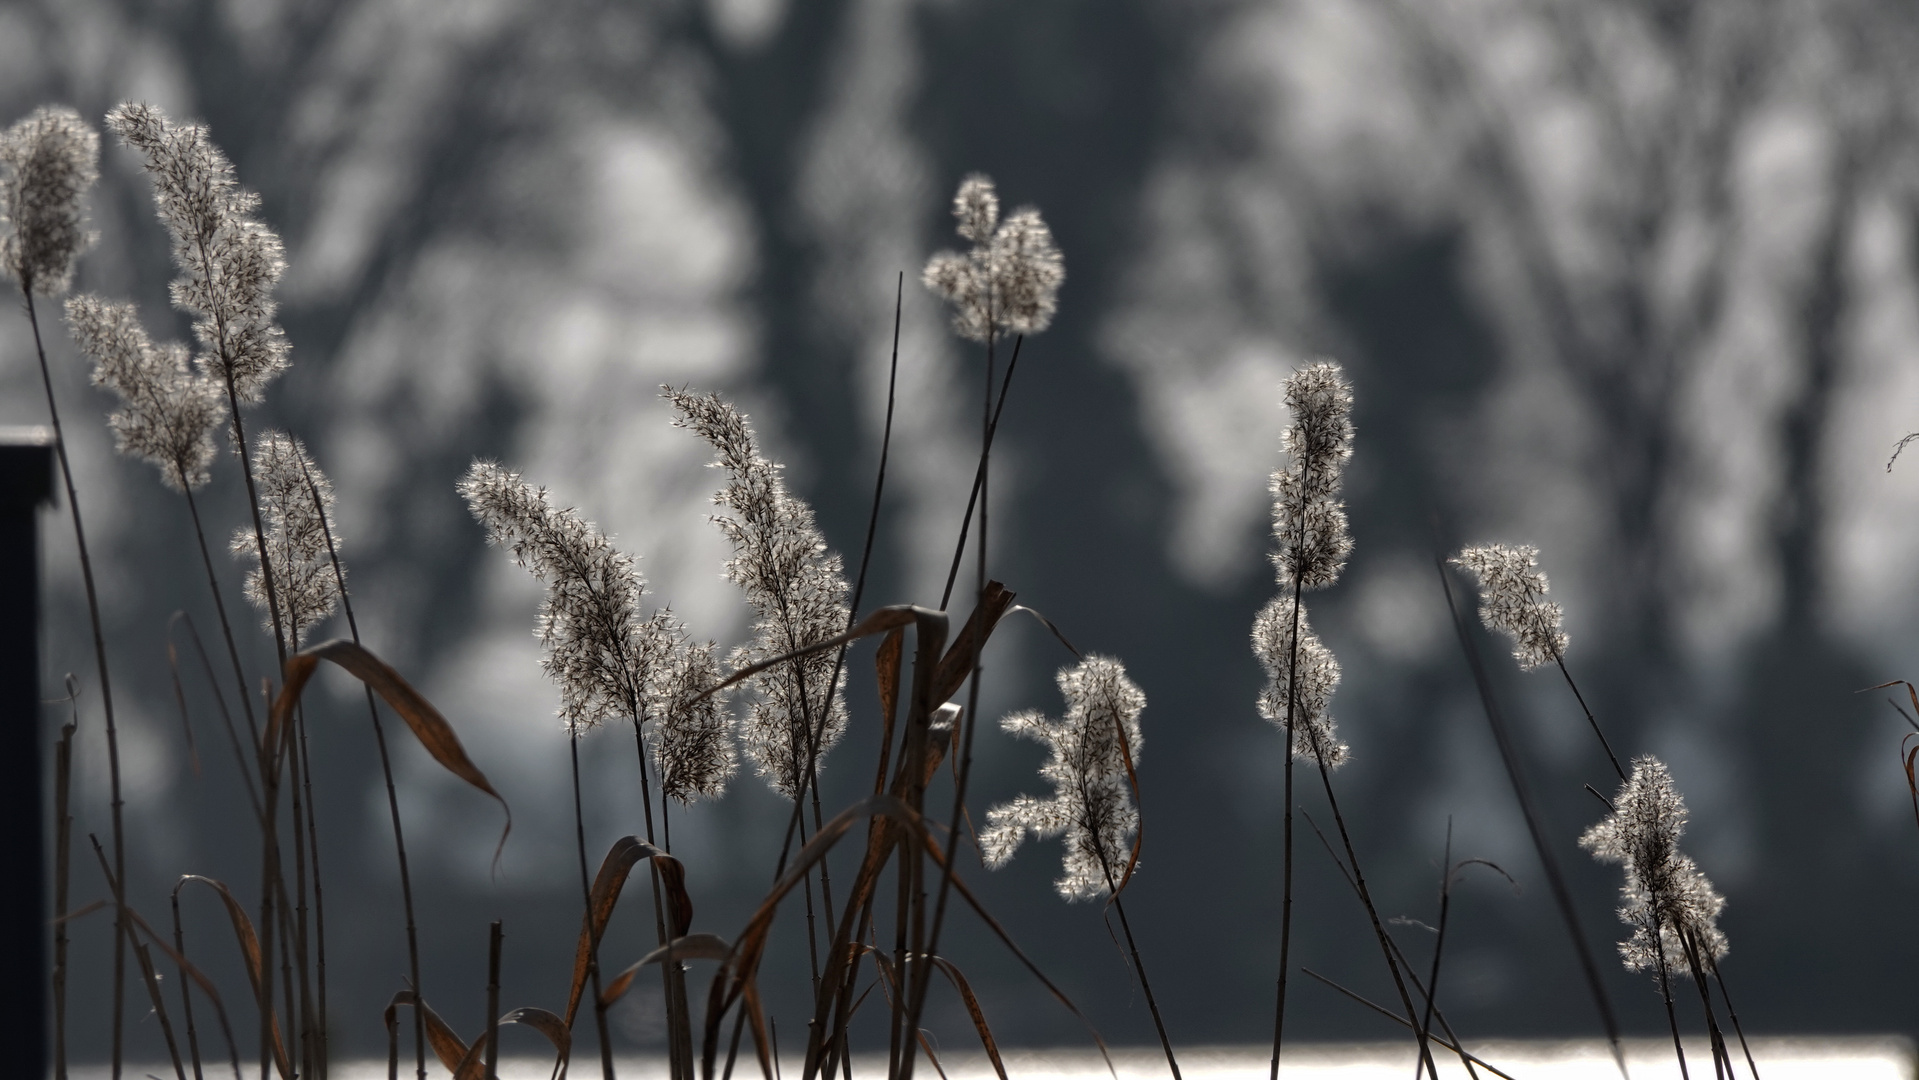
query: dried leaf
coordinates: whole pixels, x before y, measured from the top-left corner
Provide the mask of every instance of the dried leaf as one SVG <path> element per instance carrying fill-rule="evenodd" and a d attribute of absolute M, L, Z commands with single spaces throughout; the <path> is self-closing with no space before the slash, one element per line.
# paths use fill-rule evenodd
<path fill-rule="evenodd" d="M 403 720 L 429 754 L 448 771 L 498 801 L 506 815 L 506 824 L 495 852 L 495 864 L 513 825 L 510 807 L 466 753 L 451 725 L 425 697 L 407 683 L 394 669 L 354 641 L 339 638 L 304 649 L 286 659 L 283 688 L 273 704 L 263 743 L 272 749 L 288 728 L 288 720 L 319 660 L 327 660 L 347 671 L 380 695 Z"/>
<path fill-rule="evenodd" d="M 576 951 L 575 965 L 565 1020 L 569 1029 L 575 1020 L 588 977 L 593 948 L 601 938 L 630 873 L 639 862 L 650 859 L 658 871 L 672 914 L 669 926 L 674 937 L 685 935 L 693 916 L 693 906 L 685 888 L 685 868 L 676 858 L 633 836 L 625 836 L 614 843 L 603 860 L 591 891 L 590 927 L 585 918 Z"/>

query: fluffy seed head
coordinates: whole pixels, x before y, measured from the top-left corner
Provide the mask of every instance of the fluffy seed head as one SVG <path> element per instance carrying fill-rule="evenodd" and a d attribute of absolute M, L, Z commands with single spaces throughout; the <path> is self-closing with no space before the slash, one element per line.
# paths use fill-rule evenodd
<path fill-rule="evenodd" d="M 155 463 L 169 487 L 183 491 L 197 488 L 209 480 L 209 466 L 215 454 L 214 433 L 228 415 L 224 392 L 216 382 L 189 366 L 186 347 L 175 343 L 154 347 L 144 330 L 132 305 L 107 303 L 90 294 L 70 298 L 64 306 L 69 329 L 79 346 L 94 362 L 92 382 L 116 393 L 122 405 L 108 417 L 119 452 Z"/>
<path fill-rule="evenodd" d="M 82 199 L 98 178 L 99 135 L 71 108 L 51 106 L 38 109 L 0 135 L 0 223 L 7 228 L 0 242 L 0 265 L 18 284 L 47 297 L 61 294 L 70 286 L 75 258 L 97 238 L 85 230 Z"/>
<path fill-rule="evenodd" d="M 719 798 L 739 765 L 726 691 L 699 696 L 724 679 L 714 642 L 681 643 L 661 666 L 656 678 L 658 700 L 654 708 L 659 723 L 652 746 L 663 794 L 687 803 L 699 797 Z"/>
<path fill-rule="evenodd" d="M 1626 969 L 1632 971 L 1658 970 L 1662 960 L 1667 972 L 1688 972 L 1693 969 L 1687 946 L 1692 945 L 1707 968 L 1727 953 L 1727 939 L 1716 923 L 1726 903 L 1689 857 L 1680 852 L 1677 845 L 1687 823 L 1687 811 L 1664 763 L 1650 755 L 1635 758 L 1630 775 L 1613 802 L 1613 812 L 1581 836 L 1579 843 L 1599 861 L 1624 865 L 1625 874 L 1619 918 L 1634 930 L 1619 947 Z"/>
<path fill-rule="evenodd" d="M 1297 652 L 1294 648 L 1294 606 L 1290 596 L 1273 598 L 1257 616 L 1252 631 L 1253 649 L 1269 677 L 1258 703 L 1260 715 L 1284 732 L 1287 728 L 1290 697 L 1293 754 L 1298 758 L 1321 760 L 1330 768 L 1337 768 L 1349 758 L 1349 747 L 1339 740 L 1330 711 L 1330 700 L 1342 676 L 1337 660 L 1313 633 L 1303 604 L 1297 610 Z"/>
<path fill-rule="evenodd" d="M 834 637 L 848 627 L 847 588 L 840 557 L 827 549 L 808 504 L 785 489 L 780 465 L 761 456 L 749 420 L 720 396 L 662 387 L 663 395 L 679 412 L 675 425 L 695 432 L 712 446 L 728 483 L 714 495 L 714 503 L 731 511 L 711 519 L 732 544 L 735 556 L 725 564 L 726 577 L 741 588 L 755 613 L 752 640 L 731 655 L 735 667 L 759 663 Z M 835 682 L 836 665 L 833 650 L 823 650 L 765 671 L 745 683 L 751 697 L 741 725 L 741 738 L 758 774 L 782 795 L 793 799 L 799 790 L 811 755 L 816 769 L 845 731 L 844 670 Z"/>
<path fill-rule="evenodd" d="M 1545 599 L 1549 586 L 1547 576 L 1537 570 L 1539 549 L 1529 545 L 1510 546 L 1494 544 L 1467 547 L 1449 561 L 1475 575 L 1481 592 L 1480 618 L 1488 629 L 1504 632 L 1514 640 L 1514 656 L 1524 671 L 1560 660 L 1569 642 L 1561 627 L 1562 607 Z"/>
<path fill-rule="evenodd" d="M 265 531 L 267 559 L 273 575 L 274 595 L 279 605 L 280 623 L 296 648 L 306 630 L 333 613 L 340 598 L 340 583 L 333 561 L 341 543 L 333 529 L 333 490 L 299 439 L 269 429 L 259 434 L 251 461 Z M 250 528 L 237 529 L 229 548 L 248 568 L 244 595 L 265 614 L 264 627 L 273 628 L 272 608 L 259 560 L 258 538 Z"/>
<path fill-rule="evenodd" d="M 1041 839 L 1065 836 L 1063 875 L 1054 883 L 1062 898 L 1073 901 L 1097 898 L 1116 886 L 1124 870 L 1139 819 L 1126 766 L 1128 753 L 1137 768 L 1142 744 L 1139 716 L 1146 704 L 1144 693 L 1128 678 L 1119 660 L 1091 655 L 1078 664 L 1060 670 L 1056 680 L 1068 706 L 1064 720 L 1052 721 L 1036 710 L 1013 714 L 1002 721 L 1003 730 L 1045 744 L 1051 752 L 1039 775 L 1055 787 L 1052 799 L 1040 799 L 1025 795 L 991 809 L 979 838 L 986 865 L 992 869 L 1005 865 L 1029 834 Z"/>
<path fill-rule="evenodd" d="M 1030 334 L 1046 330 L 1057 308 L 1057 292 L 1064 279 L 1063 260 L 1050 231 L 1035 208 L 1021 208 L 1001 223 L 997 195 L 991 179 L 975 173 L 963 181 L 953 203 L 958 234 L 974 243 L 967 253 L 944 251 L 932 256 L 922 273 L 922 284 L 954 305 L 954 331 L 967 339 L 985 343 L 1009 333 Z"/>
<path fill-rule="evenodd" d="M 542 668 L 561 690 L 560 718 L 574 735 L 610 719 L 630 717 L 643 722 L 654 694 L 653 671 L 671 653 L 677 627 L 664 611 L 647 620 L 639 612 L 644 583 L 631 557 L 618 551 L 596 527 L 572 510 L 551 506 L 545 488 L 536 488 L 494 462 L 476 460 L 457 487 L 475 517 L 488 531 L 489 541 L 507 550 L 516 564 L 527 569 L 547 586 L 535 632 L 544 647 Z"/>
<path fill-rule="evenodd" d="M 199 361 L 206 370 L 230 382 L 242 402 L 258 402 L 267 384 L 287 367 L 289 346 L 274 318 L 278 307 L 271 294 L 286 267 L 280 237 L 253 216 L 259 205 L 258 196 L 239 187 L 227 157 L 212 142 L 205 126 L 173 124 L 158 108 L 126 102 L 108 114 L 107 124 L 126 144 L 142 153 L 152 179 L 158 216 L 171 235 L 173 259 L 181 274 L 170 287 L 174 306 L 198 316 L 193 330 L 204 351 Z"/>
<path fill-rule="evenodd" d="M 1270 489 L 1274 498 L 1273 531 L 1279 546 L 1273 557 L 1282 588 L 1291 590 L 1296 575 L 1301 589 L 1326 587 L 1337 580 L 1352 549 L 1346 513 L 1338 495 L 1345 463 L 1351 457 L 1354 431 L 1350 417 L 1353 401 L 1352 390 L 1337 362 L 1322 361 L 1295 371 L 1285 382 L 1284 399 L 1293 416 L 1281 439 L 1288 461 L 1271 476 Z"/>

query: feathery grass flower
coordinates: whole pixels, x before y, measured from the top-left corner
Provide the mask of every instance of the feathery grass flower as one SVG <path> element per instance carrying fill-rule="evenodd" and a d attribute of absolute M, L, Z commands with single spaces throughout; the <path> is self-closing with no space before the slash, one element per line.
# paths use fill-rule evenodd
<path fill-rule="evenodd" d="M 1274 597 L 1257 616 L 1252 631 L 1254 650 L 1269 678 L 1258 701 L 1259 714 L 1284 732 L 1287 725 L 1289 696 L 1292 702 L 1293 750 L 1295 756 L 1322 759 L 1329 769 L 1346 763 L 1350 748 L 1339 740 L 1330 711 L 1330 700 L 1342 676 L 1337 660 L 1312 631 L 1303 604 L 1297 614 L 1298 643 L 1294 653 L 1292 603 L 1289 597 Z"/>
<path fill-rule="evenodd" d="M 742 589 L 755 614 L 752 641 L 733 652 L 729 662 L 742 668 L 830 639 L 847 628 L 847 586 L 840 557 L 827 549 L 808 503 L 787 491 L 781 477 L 782 466 L 761 456 L 750 421 L 720 396 L 662 387 L 662 394 L 680 413 L 673 423 L 696 433 L 712 446 L 729 480 L 712 501 L 733 513 L 710 518 L 733 545 L 735 556 L 725 564 L 727 578 Z M 830 649 L 765 670 L 746 683 L 754 691 L 741 726 L 741 738 L 756 770 L 778 793 L 793 799 L 800 791 L 811 752 L 815 769 L 844 733 L 847 720 L 843 691 L 845 676 Z"/>
<path fill-rule="evenodd" d="M 238 186 L 231 164 L 201 124 L 174 124 L 160 110 L 141 103 L 124 103 L 108 113 L 107 123 L 125 143 L 144 154 L 159 217 L 171 235 L 173 260 L 182 273 L 170 286 L 173 305 L 198 316 L 193 331 L 206 351 L 201 358 L 203 368 L 230 381 L 236 399 L 249 403 L 259 401 L 267 384 L 287 367 L 289 346 L 274 318 L 278 307 L 270 294 L 286 268 L 280 237 L 254 216 L 260 197 Z"/>
<path fill-rule="evenodd" d="M 1009 333 L 1028 334 L 1046 330 L 1056 310 L 1058 290 L 1065 277 L 1062 258 L 1049 229 L 1035 207 L 1020 208 L 1001 223 L 997 193 L 990 178 L 974 173 L 963 180 L 952 205 L 959 235 L 974 244 L 966 254 L 945 250 L 931 257 L 922 274 L 923 285 L 953 304 L 955 333 L 982 344 Z"/>
<path fill-rule="evenodd" d="M 1523 670 L 1531 670 L 1562 658 L 1569 639 L 1561 628 L 1562 610 L 1558 604 L 1545 600 L 1549 587 L 1547 576 L 1537 570 L 1539 549 L 1529 545 L 1510 546 L 1495 544 L 1467 547 L 1449 561 L 1469 571 L 1476 577 L 1481 593 L 1480 617 L 1486 628 L 1507 633 L 1514 641 L 1514 656 Z"/>
<path fill-rule="evenodd" d="M 724 679 L 714 642 L 688 642 L 675 648 L 658 674 L 657 735 L 652 746 L 663 795 L 688 803 L 699 797 L 719 798 L 739 766 L 726 690 L 700 696 Z"/>
<path fill-rule="evenodd" d="M 95 364 L 91 382 L 115 392 L 122 404 L 108 418 L 119 452 L 157 464 L 168 487 L 183 491 L 197 488 L 209 481 L 209 467 L 215 453 L 214 433 L 226 417 L 227 405 L 223 390 L 214 380 L 189 366 L 186 347 L 177 343 L 153 346 L 132 305 L 110 303 L 90 294 L 71 297 L 65 304 L 66 320 L 77 343 Z"/>
<path fill-rule="evenodd" d="M 1296 574 L 1301 589 L 1316 589 L 1335 583 L 1352 549 L 1346 513 L 1338 494 L 1346 461 L 1351 457 L 1354 431 L 1350 417 L 1353 400 L 1352 390 L 1337 362 L 1321 361 L 1295 371 L 1284 383 L 1284 399 L 1293 419 L 1282 435 L 1282 446 L 1289 460 L 1272 474 L 1269 487 L 1274 499 L 1273 530 L 1279 547 L 1272 557 L 1282 586 L 1291 588 Z"/>
<path fill-rule="evenodd" d="M 97 238 L 86 230 L 81 200 L 98 178 L 99 137 L 72 108 L 41 107 L 0 135 L 0 219 L 8 228 L 0 243 L 0 268 L 25 288 L 40 295 L 57 296 L 69 287 L 76 257 Z"/>
<path fill-rule="evenodd" d="M 558 715 L 573 735 L 621 716 L 645 720 L 655 666 L 672 654 L 675 627 L 665 611 L 645 619 L 639 611 L 644 584 L 632 557 L 617 550 L 603 533 L 572 510 L 552 507 L 545 489 L 534 487 L 496 463 L 477 459 L 456 487 L 492 543 L 507 550 L 516 564 L 530 571 L 547 586 L 535 633 L 545 648 L 541 667 L 562 693 Z"/>
<path fill-rule="evenodd" d="M 340 581 L 336 575 L 333 556 L 342 545 L 332 526 L 334 497 L 331 485 L 299 439 L 270 429 L 259 436 L 252 461 L 266 532 L 266 539 L 281 622 L 293 643 L 302 640 L 304 631 L 332 614 L 340 600 Z M 237 529 L 229 547 L 234 556 L 249 565 L 245 586 L 246 598 L 267 615 L 262 625 L 270 631 L 273 626 L 265 578 L 259 565 L 257 540 L 251 528 Z"/>
<path fill-rule="evenodd" d="M 1142 744 L 1139 717 L 1147 702 L 1143 693 L 1127 676 L 1120 660 L 1091 655 L 1078 664 L 1061 669 L 1055 678 L 1068 707 L 1064 719 L 1054 723 L 1037 710 L 1020 711 L 1001 720 L 1004 731 L 1046 744 L 1052 755 L 1039 773 L 1055 787 L 1053 798 L 1040 799 L 1025 795 L 991 809 L 979 838 L 986 865 L 996 869 L 1006 864 L 1029 834 L 1040 839 L 1065 836 L 1063 872 L 1054 887 L 1069 902 L 1100 897 L 1118 883 L 1139 819 L 1127 771 L 1127 755 L 1137 767 Z"/>
<path fill-rule="evenodd" d="M 1634 931 L 1619 947 L 1627 971 L 1657 970 L 1662 958 L 1666 972 L 1692 971 L 1685 939 L 1689 935 L 1708 966 L 1727 954 L 1727 939 L 1716 923 L 1726 901 L 1677 845 L 1689 815 L 1665 764 L 1649 754 L 1633 760 L 1631 773 L 1615 798 L 1612 812 L 1580 837 L 1579 844 L 1601 862 L 1622 864 L 1626 871 L 1619 917 Z"/>

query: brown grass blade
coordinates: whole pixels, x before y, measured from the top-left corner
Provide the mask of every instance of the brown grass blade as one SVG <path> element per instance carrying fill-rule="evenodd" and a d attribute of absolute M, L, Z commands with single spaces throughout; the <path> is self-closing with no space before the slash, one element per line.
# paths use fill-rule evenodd
<path fill-rule="evenodd" d="M 402 1006 L 417 1007 L 423 1012 L 426 1021 L 428 1041 L 445 1068 L 457 1075 L 469 1051 L 469 1047 L 431 1007 L 420 1001 L 412 990 L 404 989 L 395 993 L 383 1013 L 385 1023 L 391 1037 L 397 1030 L 397 1009 Z"/>
<path fill-rule="evenodd" d="M 171 960 L 202 990 L 214 1006 L 232 1057 L 236 1078 L 240 1075 L 237 1047 L 221 997 L 212 981 L 161 935 L 135 910 L 129 906 L 128 914 L 140 931 Z M 188 990 L 182 986 L 183 999 Z"/>
<path fill-rule="evenodd" d="M 230 919 L 257 1004 L 264 1010 L 265 1006 L 261 952 L 259 940 L 253 925 L 244 908 L 223 882 L 200 875 L 183 875 L 175 885 L 176 894 L 189 883 L 199 883 L 213 890 L 221 900 Z M 293 1072 L 284 1043 L 277 1016 L 266 1010 L 270 1016 L 272 1053 L 281 1076 L 290 1080 Z"/>
<path fill-rule="evenodd" d="M 876 610 L 847 632 L 788 653 L 768 659 L 738 670 L 726 679 L 702 694 L 703 698 L 778 665 L 816 653 L 837 647 L 865 637 L 910 625 L 923 616 L 944 614 L 912 605 L 894 605 Z"/>
<path fill-rule="evenodd" d="M 901 686 L 904 627 L 895 627 L 883 640 L 875 656 L 875 672 L 879 699 L 881 704 L 883 728 L 874 791 L 876 795 L 883 793 L 889 765 Z"/>
<path fill-rule="evenodd" d="M 725 960 L 731 953 L 732 945 L 724 939 L 708 933 L 686 935 L 651 951 L 606 984 L 602 994 L 604 1003 L 610 1006 L 624 994 L 637 974 L 647 965 L 665 961 L 708 960 Z"/>
<path fill-rule="evenodd" d="M 293 709 L 320 660 L 328 660 L 350 673 L 381 696 L 404 721 L 428 753 L 448 771 L 499 802 L 507 818 L 495 855 L 495 864 L 513 825 L 510 807 L 467 754 L 452 727 L 442 714 L 390 666 L 354 641 L 337 638 L 303 650 L 286 659 L 284 685 L 271 710 L 264 745 L 272 748 L 284 735 Z"/>
<path fill-rule="evenodd" d="M 564 1076 L 570 1060 L 571 1038 L 567 1025 L 559 1016 L 547 1010 L 536 1008 L 519 1008 L 502 1015 L 497 1022 L 500 1026 L 517 1025 L 530 1027 L 542 1034 L 554 1047 L 557 1053 L 555 1075 Z M 449 1067 L 456 1080 L 485 1080 L 485 1039 L 484 1035 L 469 1046 L 458 1062 Z"/>
<path fill-rule="evenodd" d="M 1067 651 L 1077 659 L 1083 659 L 1083 655 L 1065 636 L 1052 621 L 1037 610 L 1025 605 L 1014 605 L 1006 614 L 1013 614 L 1026 613 L 1043 625 Z"/>
<path fill-rule="evenodd" d="M 604 859 L 591 890 L 590 926 L 585 918 L 576 951 L 575 964 L 565 1019 L 569 1029 L 575 1019 L 588 977 L 593 948 L 601 938 L 629 875 L 639 862 L 650 859 L 657 869 L 672 910 L 670 925 L 674 936 L 684 936 L 692 920 L 693 906 L 685 888 L 685 868 L 676 858 L 631 835 L 621 838 L 612 845 Z"/>
<path fill-rule="evenodd" d="M 1071 1000 L 1023 951 L 971 891 L 956 871 L 951 877 L 954 889 L 1002 943 L 1042 986 L 1084 1026 L 1093 1040 L 1112 1076 L 1117 1080 L 1117 1074 L 1107 1046 L 1095 1026 Z M 945 868 L 937 846 L 929 844 L 928 850 L 935 863 Z"/>
<path fill-rule="evenodd" d="M 761 902 L 717 972 L 710 989 L 703 1044 L 703 1067 L 707 1076 L 712 1076 L 717 1054 L 721 1022 L 734 1003 L 749 995 L 756 1002 L 755 977 L 780 903 L 851 828 L 862 820 L 879 817 L 896 821 L 915 831 L 923 831 L 918 816 L 904 802 L 890 795 L 876 795 L 860 801 L 834 817 L 820 828 Z M 757 1038 L 759 1018 L 754 1017 Z M 848 915 L 855 909 L 849 902 Z"/>
<path fill-rule="evenodd" d="M 963 687 L 972 670 L 975 654 L 974 638 L 980 637 L 981 642 L 990 637 L 998 623 L 1012 605 L 1016 595 L 997 581 L 989 581 L 983 597 L 960 631 L 953 639 L 937 667 L 929 708 L 946 702 Z"/>
<path fill-rule="evenodd" d="M 955 965 L 945 958 L 936 955 L 929 958 L 930 962 L 947 977 L 961 997 L 963 1003 L 972 1020 L 984 1048 L 1000 1080 L 1008 1079 L 996 1042 L 977 998 L 965 977 Z"/>

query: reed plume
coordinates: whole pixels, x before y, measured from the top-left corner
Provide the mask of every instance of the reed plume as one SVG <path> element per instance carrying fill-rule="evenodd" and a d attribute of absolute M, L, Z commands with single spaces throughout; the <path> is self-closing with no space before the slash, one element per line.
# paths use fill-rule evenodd
<path fill-rule="evenodd" d="M 1259 712 L 1287 735 L 1282 784 L 1284 802 L 1279 972 L 1277 979 L 1271 1078 L 1277 1080 L 1283 1035 L 1289 970 L 1294 861 L 1295 758 L 1304 751 L 1319 764 L 1330 800 L 1332 791 L 1327 770 L 1345 762 L 1347 749 L 1333 733 L 1327 704 L 1340 676 L 1337 663 L 1310 630 L 1302 600 L 1303 591 L 1332 585 L 1343 569 L 1352 549 L 1347 516 L 1339 495 L 1344 466 L 1352 453 L 1352 390 L 1337 362 L 1321 361 L 1296 370 L 1284 383 L 1283 400 L 1292 417 L 1280 440 L 1287 461 L 1272 474 L 1269 486 L 1273 499 L 1272 528 L 1276 546 L 1271 557 L 1282 592 L 1256 616 L 1252 634 L 1253 649 L 1269 677 L 1259 700 Z M 1355 860 L 1355 876 L 1362 900 L 1370 904 Z"/>
<path fill-rule="evenodd" d="M 0 248 L 0 268 L 27 292 L 52 297 L 64 293 L 69 287 L 77 257 L 98 238 L 86 229 L 83 199 L 98 177 L 99 136 L 75 111 L 63 106 L 40 107 L 0 135 Z"/>
<path fill-rule="evenodd" d="M 986 343 L 1004 335 L 1038 333 L 1048 327 L 1057 308 L 1057 292 L 1064 279 L 1063 260 L 1050 231 L 1035 207 L 1020 207 L 1002 222 L 994 181 L 980 173 L 966 176 L 955 196 L 953 210 L 959 235 L 973 242 L 968 252 L 942 251 L 933 256 L 922 272 L 923 285 L 952 304 L 954 332 L 969 340 Z"/>
<path fill-rule="evenodd" d="M 1562 612 L 1560 605 L 1545 599 L 1550 587 L 1545 573 L 1537 571 L 1539 548 L 1529 545 L 1488 544 L 1466 547 L 1449 561 L 1473 574 L 1481 591 L 1480 618 L 1487 629 L 1504 633 L 1513 640 L 1515 658 L 1523 670 L 1531 670 L 1563 658 L 1569 639 L 1561 628 Z"/>
<path fill-rule="evenodd" d="M 1068 707 L 1061 722 L 1049 721 L 1038 709 L 1019 712 L 1001 720 L 1004 731 L 1046 744 L 1051 753 L 1039 774 L 1054 786 L 1054 797 L 1044 800 L 1025 795 L 989 810 L 987 828 L 978 836 L 983 858 L 989 869 L 1004 866 L 1028 836 L 1064 838 L 1063 871 L 1054 888 L 1069 902 L 1106 896 L 1118 915 L 1135 973 L 1145 997 L 1174 1080 L 1182 1075 L 1120 896 L 1137 863 L 1128 845 L 1141 828 L 1133 787 L 1142 738 L 1139 721 L 1147 700 L 1119 660 L 1093 655 L 1059 671 L 1055 680 Z"/>
<path fill-rule="evenodd" d="M 64 313 L 73 339 L 94 363 L 92 382 L 117 394 L 121 405 L 107 418 L 119 452 L 155 464 L 169 488 L 184 492 L 207 484 L 215 451 L 214 434 L 228 416 L 222 386 L 189 363 L 188 350 L 178 343 L 152 344 L 132 304 L 109 303 L 93 295 L 78 295 L 67 300 Z"/>
<path fill-rule="evenodd" d="M 1727 938 L 1716 922 L 1726 903 L 1694 862 L 1677 847 L 1689 814 L 1665 764 L 1652 755 L 1643 755 L 1633 760 L 1631 772 L 1613 802 L 1613 811 L 1582 835 L 1578 843 L 1600 862 L 1623 865 L 1625 874 L 1618 917 L 1634 931 L 1619 947 L 1626 970 L 1638 972 L 1664 967 L 1668 971 L 1693 971 L 1694 965 L 1689 943 L 1702 947 L 1701 963 L 1715 962 L 1727 953 Z"/>
<path fill-rule="evenodd" d="M 979 840 L 987 867 L 1003 867 L 1028 837 L 1064 837 L 1063 870 L 1054 887 L 1068 901 L 1095 899 L 1113 890 L 1117 882 L 1116 860 L 1122 865 L 1140 820 L 1129 783 L 1128 752 L 1136 768 L 1142 743 L 1139 718 L 1146 704 L 1145 695 L 1127 676 L 1119 660 L 1092 655 L 1079 664 L 1060 669 L 1055 680 L 1068 707 L 1062 720 L 1052 721 L 1036 709 L 1005 716 L 1000 725 L 1008 733 L 1047 745 L 1051 755 L 1039 774 L 1054 786 L 1054 795 L 1046 800 L 1026 795 L 990 809 Z"/>
<path fill-rule="evenodd" d="M 287 267 L 279 235 L 255 218 L 260 196 L 239 186 L 231 163 L 212 141 L 205 125 L 173 123 L 159 108 L 129 101 L 108 113 L 107 123 L 126 144 L 141 152 L 151 178 L 158 217 L 171 236 L 173 260 L 181 273 L 169 287 L 173 305 L 197 316 L 192 329 L 205 351 L 201 366 L 226 380 L 240 403 L 259 402 L 267 385 L 287 367 L 289 346 L 275 318 L 278 309 L 271 292 Z"/>
<path fill-rule="evenodd" d="M 1284 732 L 1291 728 L 1292 755 L 1323 761 L 1330 768 L 1337 768 L 1347 760 L 1350 748 L 1339 740 L 1330 711 L 1330 700 L 1340 681 L 1341 669 L 1335 657 L 1311 630 L 1303 604 L 1295 621 L 1291 604 L 1285 597 L 1275 597 L 1258 613 L 1253 628 L 1254 649 L 1269 679 L 1257 702 L 1260 715 Z"/>
<path fill-rule="evenodd" d="M 713 447 L 728 484 L 713 496 L 714 503 L 731 511 L 711 518 L 731 543 L 735 554 L 724 566 L 728 579 L 741 588 L 755 614 L 751 641 L 734 651 L 729 661 L 736 669 L 803 649 L 838 635 L 847 626 L 847 585 L 840 556 L 828 550 L 808 504 L 785 489 L 781 465 L 762 456 L 749 420 L 720 396 L 664 387 L 663 395 L 679 412 L 674 425 L 693 431 Z M 741 722 L 741 741 L 757 772 L 781 795 L 794 799 L 845 731 L 844 672 L 829 649 L 773 667 L 747 682 L 752 694 Z"/>
<path fill-rule="evenodd" d="M 253 463 L 267 534 L 273 588 L 269 590 L 251 529 L 237 529 L 229 548 L 242 562 L 252 560 L 245 579 L 244 596 L 264 614 L 263 627 L 271 631 L 276 617 L 294 646 L 305 638 L 307 630 L 333 613 L 338 605 L 344 580 L 334 561 L 341 541 L 332 528 L 333 490 L 301 441 L 280 431 L 266 430 L 258 436 Z"/>

